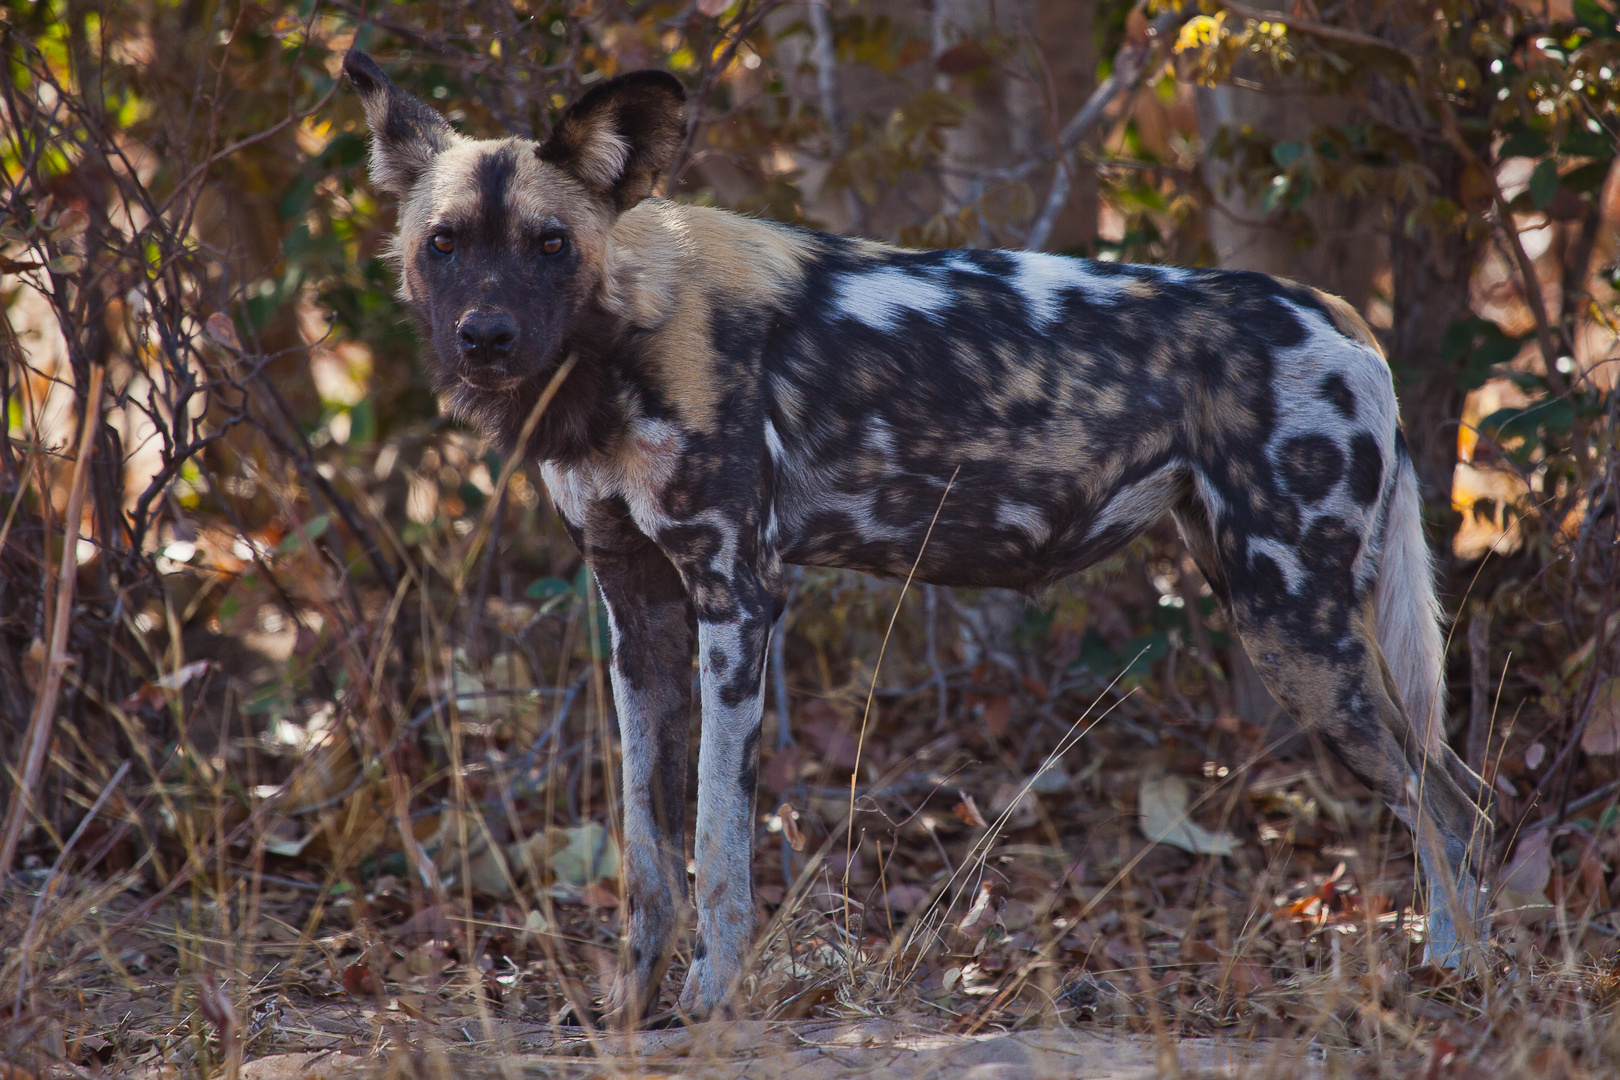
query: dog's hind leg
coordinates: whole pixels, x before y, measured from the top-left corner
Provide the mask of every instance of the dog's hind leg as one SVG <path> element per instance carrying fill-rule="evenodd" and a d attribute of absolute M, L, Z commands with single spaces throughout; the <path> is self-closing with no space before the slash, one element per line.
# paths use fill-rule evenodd
<path fill-rule="evenodd" d="M 1317 737 L 1413 830 L 1429 897 L 1428 960 L 1453 967 L 1476 934 L 1482 903 L 1477 879 L 1489 830 L 1480 811 L 1455 779 L 1454 754 L 1444 742 L 1426 747 L 1395 698 L 1393 681 L 1372 630 L 1370 605 L 1357 605 L 1344 612 L 1332 612 L 1332 600 L 1298 598 L 1319 624 L 1343 621 L 1346 630 L 1338 646 L 1330 650 L 1302 648 L 1282 619 L 1262 614 L 1246 596 L 1234 595 L 1234 611 L 1243 643 L 1271 692 L 1303 728 Z"/>

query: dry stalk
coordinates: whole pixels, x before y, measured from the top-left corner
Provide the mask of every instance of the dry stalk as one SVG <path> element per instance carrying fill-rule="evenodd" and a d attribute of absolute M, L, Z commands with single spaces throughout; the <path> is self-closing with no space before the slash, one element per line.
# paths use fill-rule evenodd
<path fill-rule="evenodd" d="M 9 876 L 28 810 L 41 775 L 51 733 L 63 672 L 70 661 L 67 646 L 77 568 L 77 548 L 95 433 L 100 424 L 101 396 L 106 368 L 92 364 L 74 471 L 64 523 L 64 540 L 48 656 L 41 687 L 25 741 L 23 767 L 18 776 L 0 840 L 0 879 Z"/>

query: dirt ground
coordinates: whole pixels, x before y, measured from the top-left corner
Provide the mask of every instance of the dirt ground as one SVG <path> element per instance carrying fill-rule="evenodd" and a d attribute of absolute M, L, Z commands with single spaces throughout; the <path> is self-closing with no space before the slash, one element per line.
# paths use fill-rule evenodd
<path fill-rule="evenodd" d="M 545 1026 L 497 1023 L 485 1031 L 473 1025 L 461 1033 L 442 1029 L 433 1038 L 414 1038 L 378 1027 L 378 1047 L 370 1052 L 319 1051 L 271 1055 L 246 1064 L 243 1080 L 333 1080 L 353 1076 L 560 1077 L 652 1077 L 676 1075 L 708 1078 L 773 1077 L 796 1080 L 961 1078 L 965 1080 L 1132 1080 L 1151 1077 L 1317 1077 L 1326 1075 L 1323 1055 L 1306 1044 L 1214 1038 L 1158 1042 L 1152 1036 L 1109 1033 L 1084 1025 L 1019 1032 L 992 1031 L 971 1035 L 931 1032 L 894 1021 L 876 1020 L 859 1023 L 719 1022 L 619 1038 L 557 1033 Z M 404 1051 L 395 1037 L 413 1048 Z"/>

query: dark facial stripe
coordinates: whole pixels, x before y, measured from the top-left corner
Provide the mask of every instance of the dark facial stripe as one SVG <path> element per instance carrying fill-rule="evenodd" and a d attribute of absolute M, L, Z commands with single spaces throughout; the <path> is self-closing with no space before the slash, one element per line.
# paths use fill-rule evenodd
<path fill-rule="evenodd" d="M 483 155 L 475 167 L 473 177 L 479 210 L 476 222 L 477 240 L 498 249 L 507 243 L 508 205 L 509 192 L 516 169 L 516 151 L 511 147 L 507 146 Z"/>

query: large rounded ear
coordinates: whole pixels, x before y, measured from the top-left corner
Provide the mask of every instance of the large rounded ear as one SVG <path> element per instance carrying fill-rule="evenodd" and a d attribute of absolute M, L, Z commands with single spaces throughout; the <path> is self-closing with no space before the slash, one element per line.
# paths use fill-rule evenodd
<path fill-rule="evenodd" d="M 345 56 L 342 69 L 361 97 L 371 134 L 370 172 L 373 182 L 380 188 L 401 196 L 406 195 L 438 154 L 451 146 L 458 136 L 438 112 L 398 88 L 367 54 L 351 49 Z"/>
<path fill-rule="evenodd" d="M 540 158 L 569 172 L 595 193 L 609 200 L 622 212 L 648 196 L 659 174 L 669 166 L 685 134 L 685 92 L 678 80 L 664 72 L 646 70 L 615 77 L 592 88 L 564 114 L 538 153 Z"/>

